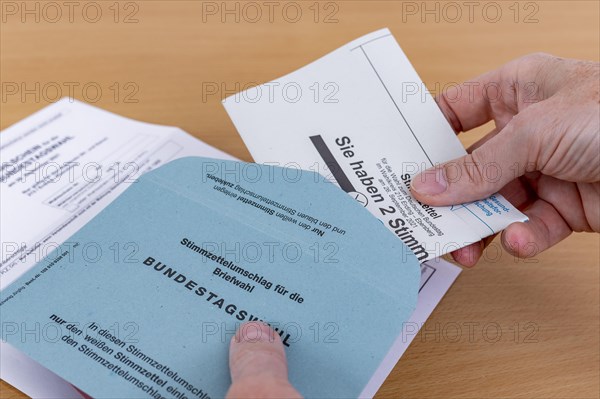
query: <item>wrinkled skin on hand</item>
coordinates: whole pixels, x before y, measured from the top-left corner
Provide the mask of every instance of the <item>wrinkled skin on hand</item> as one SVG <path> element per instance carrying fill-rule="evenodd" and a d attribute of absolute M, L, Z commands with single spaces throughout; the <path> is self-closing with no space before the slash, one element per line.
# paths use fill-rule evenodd
<path fill-rule="evenodd" d="M 563 240 L 574 231 L 600 232 L 600 64 L 591 62 L 560 58 L 544 54 L 532 54 L 510 62 L 501 67 L 446 91 L 436 99 L 443 113 L 457 133 L 468 131 L 493 119 L 497 127 L 468 150 L 469 155 L 437 166 L 413 178 L 412 193 L 418 200 L 431 205 L 453 205 L 485 198 L 498 191 L 528 216 L 529 222 L 512 224 L 502 233 L 502 243 L 507 251 L 519 257 L 531 257 Z M 453 252 L 456 261 L 466 266 L 474 266 L 491 238 Z"/>

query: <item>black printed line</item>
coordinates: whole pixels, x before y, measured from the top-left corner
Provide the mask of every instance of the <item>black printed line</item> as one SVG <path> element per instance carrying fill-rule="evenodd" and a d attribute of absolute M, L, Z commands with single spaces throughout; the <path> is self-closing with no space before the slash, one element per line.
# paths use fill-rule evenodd
<path fill-rule="evenodd" d="M 352 192 L 356 191 L 354 187 L 329 149 L 320 135 L 316 135 L 309 137 L 311 141 L 341 188 L 346 192 Z"/>

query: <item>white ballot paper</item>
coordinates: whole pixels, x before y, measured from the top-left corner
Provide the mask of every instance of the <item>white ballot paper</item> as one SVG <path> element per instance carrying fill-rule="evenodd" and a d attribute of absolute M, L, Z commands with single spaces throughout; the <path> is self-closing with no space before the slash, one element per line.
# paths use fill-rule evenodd
<path fill-rule="evenodd" d="M 0 266 L 0 288 L 6 287 L 88 222 L 119 195 L 141 174 L 174 159 L 190 155 L 227 159 L 232 157 L 198 140 L 177 128 L 149 124 L 128 119 L 70 99 L 62 99 L 3 131 L 0 135 L 0 157 L 1 167 L 0 192 L 2 256 Z M 441 259 L 433 259 L 421 264 L 421 282 L 416 309 L 360 397 L 373 396 L 460 272 L 459 268 Z M 0 348 L 0 377 L 32 397 L 39 398 L 78 398 L 82 396 L 70 384 L 3 341 Z M 21 334 L 37 334 L 44 340 L 44 326 L 32 331 L 24 329 Z"/>
<path fill-rule="evenodd" d="M 432 207 L 419 202 L 410 195 L 410 180 L 418 173 L 437 164 L 457 158 L 467 153 L 389 30 L 383 29 L 365 36 L 284 77 L 231 96 L 224 100 L 224 106 L 256 161 L 316 171 L 324 175 L 365 206 L 410 248 L 420 261 L 432 259 L 468 245 L 499 231 L 516 221 L 526 221 L 526 217 L 499 194 L 471 203 L 448 207 Z"/>

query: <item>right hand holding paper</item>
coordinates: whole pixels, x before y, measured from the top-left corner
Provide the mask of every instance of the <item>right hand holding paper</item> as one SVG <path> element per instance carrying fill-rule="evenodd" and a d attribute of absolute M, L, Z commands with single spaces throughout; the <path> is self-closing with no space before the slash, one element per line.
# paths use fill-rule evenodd
<path fill-rule="evenodd" d="M 410 193 L 409 187 L 412 177 L 421 171 L 442 162 L 449 161 L 465 154 L 465 150 L 394 38 L 386 28 L 365 36 L 286 76 L 227 98 L 224 105 L 256 161 L 281 165 L 294 165 L 322 173 L 341 187 L 379 219 L 414 252 L 420 261 L 431 259 L 478 241 L 501 230 L 513 222 L 527 220 L 525 216 L 500 195 L 467 204 L 449 207 L 432 207 L 418 202 Z"/>

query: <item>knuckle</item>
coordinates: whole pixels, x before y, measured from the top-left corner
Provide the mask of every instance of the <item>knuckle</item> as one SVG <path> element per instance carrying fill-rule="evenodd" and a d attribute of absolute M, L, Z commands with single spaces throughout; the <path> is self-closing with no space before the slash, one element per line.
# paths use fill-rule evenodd
<path fill-rule="evenodd" d="M 477 186 L 483 186 L 487 183 L 484 172 L 485 166 L 485 160 L 482 156 L 482 152 L 480 149 L 476 149 L 476 150 L 466 156 L 462 165 L 462 172 L 463 176 L 461 176 L 463 182 L 469 184 Z"/>
<path fill-rule="evenodd" d="M 482 186 L 487 184 L 488 182 L 486 178 L 485 170 L 488 166 L 489 160 L 485 159 L 483 155 L 483 150 L 475 150 L 471 155 L 473 165 L 472 170 L 473 169 L 472 178 L 475 179 L 475 183 Z"/>
<path fill-rule="evenodd" d="M 532 65 L 544 64 L 558 60 L 559 60 L 559 57 L 553 55 L 548 53 L 542 52 L 534 52 L 521 57 L 522 61 Z"/>
<path fill-rule="evenodd" d="M 519 162 L 524 164 L 518 166 L 520 171 L 524 173 L 543 169 L 546 157 L 544 156 L 555 143 L 560 141 L 560 135 L 555 134 L 562 130 L 564 122 L 557 112 L 548 112 L 547 104 L 542 103 L 538 103 L 530 106 L 525 113 L 516 115 L 513 119 L 513 125 L 510 133 L 507 139 L 517 141 L 521 143 L 520 148 L 524 151 L 524 155 L 518 157 Z"/>

